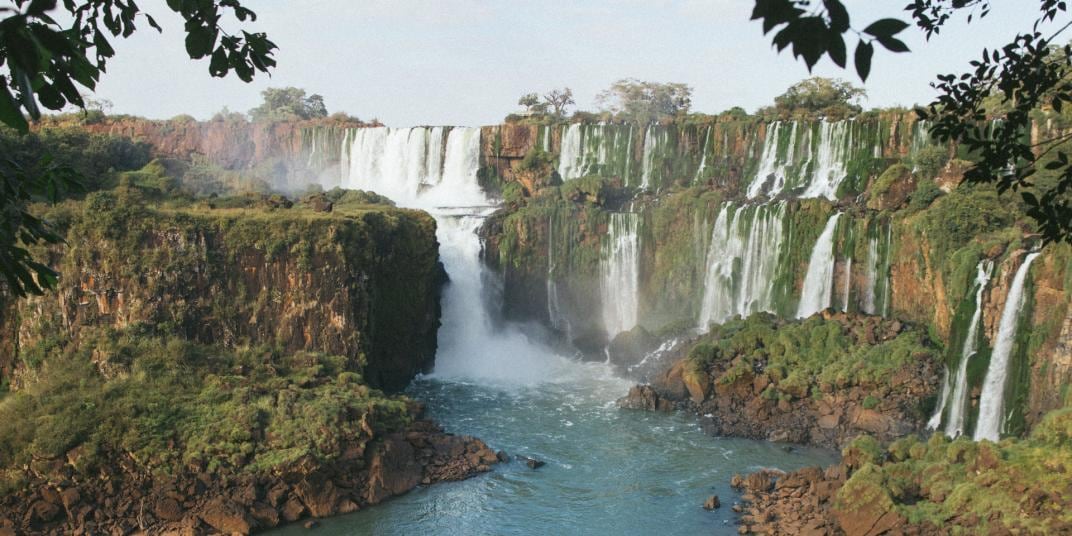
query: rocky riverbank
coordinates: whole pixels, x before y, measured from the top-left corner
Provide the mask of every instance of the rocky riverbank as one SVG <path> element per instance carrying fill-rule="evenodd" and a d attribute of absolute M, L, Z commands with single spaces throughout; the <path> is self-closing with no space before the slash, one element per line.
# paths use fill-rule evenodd
<path fill-rule="evenodd" d="M 417 420 L 401 432 L 393 433 L 364 447 L 352 444 L 336 462 L 324 464 L 306 457 L 285 470 L 259 474 L 209 474 L 204 466 L 190 465 L 175 476 L 161 477 L 136 466 L 131 460 L 121 457 L 90 480 L 78 476 L 79 452 L 73 451 L 63 459 L 34 461 L 33 481 L 24 492 L 0 499 L 0 535 L 45 534 L 245 534 L 308 518 L 318 518 L 353 512 L 379 503 L 421 485 L 464 479 L 489 470 L 497 461 L 496 454 L 477 438 L 447 434 L 431 420 Z"/>

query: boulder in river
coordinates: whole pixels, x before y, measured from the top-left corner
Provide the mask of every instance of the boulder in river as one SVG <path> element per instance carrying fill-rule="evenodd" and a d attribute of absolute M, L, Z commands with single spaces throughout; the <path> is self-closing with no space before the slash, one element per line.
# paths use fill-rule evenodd
<path fill-rule="evenodd" d="M 718 496 L 716 495 L 712 495 L 705 500 L 703 507 L 706 510 L 714 510 L 720 508 L 721 504 Z"/>
<path fill-rule="evenodd" d="M 524 462 L 529 468 L 533 469 L 537 469 L 546 465 L 546 462 L 539 460 L 535 458 L 524 456 L 518 456 L 518 459 Z"/>

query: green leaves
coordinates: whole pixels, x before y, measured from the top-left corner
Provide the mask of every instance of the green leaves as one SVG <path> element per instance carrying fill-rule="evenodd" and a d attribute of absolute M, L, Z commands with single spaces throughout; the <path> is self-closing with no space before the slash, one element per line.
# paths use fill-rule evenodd
<path fill-rule="evenodd" d="M 757 0 L 752 15 L 752 20 L 762 20 L 764 34 L 780 27 L 771 42 L 780 51 L 790 47 L 795 57 L 803 59 L 809 70 L 825 55 L 836 65 L 843 68 L 847 67 L 847 49 L 844 35 L 853 32 L 862 36 L 856 46 L 854 65 L 861 79 L 865 81 L 869 75 L 874 51 L 872 42 L 876 41 L 891 52 L 905 52 L 909 50 L 906 44 L 894 36 L 907 28 L 909 24 L 898 19 L 890 18 L 881 19 L 870 24 L 861 32 L 854 32 L 851 27 L 849 14 L 841 0 Z"/>
<path fill-rule="evenodd" d="M 159 32 L 160 26 L 131 0 L 17 0 L 14 8 L 0 10 L 0 64 L 7 67 L 7 75 L 0 74 L 0 123 L 23 133 L 30 131 L 25 113 L 35 120 L 42 114 L 39 105 L 51 110 L 59 110 L 70 104 L 84 106 L 81 88 L 92 91 L 115 51 L 109 37 L 128 37 L 134 33 L 139 16 Z M 0 278 L 15 295 L 38 294 L 55 282 L 57 275 L 46 266 L 33 260 L 26 246 L 40 242 L 53 243 L 60 240 L 45 224 L 25 211 L 24 206 L 32 198 L 42 196 L 53 197 L 63 189 L 77 184 L 78 177 L 61 169 L 52 169 L 40 174 L 28 174 L 11 165 L 0 163 L 0 220 Z M 212 76 L 223 77 L 233 69 L 242 80 L 249 82 L 256 72 L 266 72 L 276 64 L 273 55 L 276 47 L 265 34 L 242 32 L 241 37 L 228 35 L 219 25 L 228 9 L 241 22 L 257 19 L 254 12 L 242 6 L 240 0 L 167 0 L 167 6 L 185 19 L 185 48 L 193 60 L 211 56 L 209 71 Z M 64 9 L 63 26 L 49 15 L 58 8 Z"/>
<path fill-rule="evenodd" d="M 854 61 L 855 67 L 860 78 L 864 81 L 868 78 L 871 68 L 871 63 L 874 51 L 873 45 L 871 43 L 860 41 L 857 46 L 854 56 Z"/>

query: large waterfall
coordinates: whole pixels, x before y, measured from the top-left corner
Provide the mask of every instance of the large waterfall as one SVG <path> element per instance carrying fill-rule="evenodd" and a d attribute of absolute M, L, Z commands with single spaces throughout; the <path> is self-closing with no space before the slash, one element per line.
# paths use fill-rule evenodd
<path fill-rule="evenodd" d="M 997 335 L 988 369 L 983 384 L 979 406 L 979 416 L 974 436 L 975 440 L 985 439 L 995 441 L 999 440 L 1005 420 L 1005 406 L 1004 399 L 1009 363 L 1016 337 L 1020 313 L 1025 301 L 1024 288 L 1030 266 L 1038 256 L 1038 251 L 1027 255 L 1024 261 L 1015 274 L 1004 305 Z"/>
<path fill-rule="evenodd" d="M 968 391 L 967 371 L 969 362 L 976 353 L 984 304 L 983 300 L 991 275 L 993 264 L 990 260 L 983 260 L 978 265 L 974 285 L 975 293 L 974 310 L 966 332 L 956 373 L 952 377 L 946 368 L 941 396 L 938 407 L 928 423 L 928 429 L 938 429 L 942 421 L 943 414 L 948 404 L 949 410 L 945 428 L 946 435 L 954 438 L 965 434 L 966 414 L 969 408 L 967 399 Z"/>
<path fill-rule="evenodd" d="M 774 197 L 787 190 L 802 198 L 819 198 L 836 199 L 838 189 L 848 174 L 847 164 L 857 148 L 854 136 L 854 122 L 850 120 L 833 122 L 822 121 L 815 125 L 794 121 L 788 124 L 777 122 L 772 123 L 768 129 L 755 175 L 747 190 L 748 198 L 755 198 L 763 196 Z"/>
<path fill-rule="evenodd" d="M 592 124 L 573 123 L 563 128 L 562 133 L 558 172 L 562 180 L 570 180 L 592 175 L 618 175 L 628 184 L 629 162 L 631 155 L 631 128 L 620 125 Z M 544 139 L 545 150 L 550 147 L 548 134 Z"/>
<path fill-rule="evenodd" d="M 835 264 L 834 249 L 835 233 L 838 221 L 843 213 L 838 212 L 829 218 L 811 253 L 796 316 L 800 318 L 809 316 L 830 306 L 832 302 Z"/>
<path fill-rule="evenodd" d="M 611 213 L 600 266 L 601 276 L 601 292 L 604 326 L 609 338 L 633 328 L 637 323 L 639 291 L 639 250 L 638 215 L 633 213 Z"/>
<path fill-rule="evenodd" d="M 705 331 L 712 322 L 720 323 L 735 315 L 747 316 L 752 313 L 772 310 L 773 282 L 780 262 L 784 229 L 785 204 L 779 203 L 737 208 L 732 203 L 723 203 L 715 223 L 706 257 L 707 270 L 704 281 L 704 289 L 698 326 Z"/>
<path fill-rule="evenodd" d="M 437 376 L 473 378 L 512 383 L 530 383 L 550 376 L 550 362 L 546 349 L 533 344 L 521 333 L 513 329 L 496 330 L 483 301 L 485 269 L 480 259 L 481 244 L 476 231 L 495 207 L 480 188 L 477 179 L 481 131 L 477 128 L 361 128 L 347 134 L 348 145 L 342 147 L 346 165 L 343 170 L 342 187 L 369 190 L 391 197 L 400 206 L 423 208 L 436 218 L 441 257 L 450 278 L 443 297 L 443 310 L 435 370 Z"/>

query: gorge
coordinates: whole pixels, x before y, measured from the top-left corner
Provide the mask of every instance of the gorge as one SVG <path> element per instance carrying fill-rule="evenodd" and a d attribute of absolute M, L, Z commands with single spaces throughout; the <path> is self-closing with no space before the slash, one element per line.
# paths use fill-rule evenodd
<path fill-rule="evenodd" d="M 362 382 L 418 400 L 445 430 L 480 437 L 473 462 L 446 478 L 427 463 L 412 484 L 350 502 L 361 511 L 322 521 L 325 534 L 553 532 L 564 527 L 588 533 L 653 532 L 672 524 L 680 533 L 826 529 L 831 533 L 893 517 L 928 533 L 942 528 L 922 505 L 942 502 L 937 486 L 898 494 L 868 480 L 893 466 L 958 449 L 957 464 L 983 465 L 984 451 L 1063 438 L 1072 366 L 1068 245 L 1041 245 L 1022 223 L 1022 209 L 975 185 L 959 182 L 970 155 L 955 146 L 936 145 L 910 113 L 878 111 L 843 120 L 708 116 L 640 125 L 610 121 L 546 122 L 523 120 L 494 126 L 393 128 L 321 122 L 175 125 L 135 119 L 84 126 L 89 131 L 147 141 L 160 161 L 202 154 L 228 169 L 245 170 L 269 163 L 271 186 L 300 200 L 294 208 L 227 208 L 225 197 L 190 208 L 169 208 L 164 200 L 55 255 L 79 278 L 58 295 L 5 306 L 3 315 L 20 319 L 1 339 L 13 357 L 0 361 L 0 375 L 17 388 L 33 385 L 52 329 L 76 337 L 99 328 L 129 329 L 145 317 L 203 343 L 242 349 L 246 341 L 275 339 L 288 351 L 319 351 L 361 362 Z M 730 481 L 749 472 L 801 484 L 820 500 L 797 519 L 776 509 L 780 487 Z M 78 211 L 118 212 L 123 204 L 99 196 L 56 213 L 81 226 Z M 109 252 L 119 247 L 131 259 L 159 244 L 194 256 L 146 256 L 143 264 L 130 268 Z M 883 500 L 850 511 L 839 491 L 866 485 Z M 942 511 L 967 527 L 1018 526 L 1015 517 L 968 520 L 963 510 Z M 288 492 L 306 517 L 346 513 L 348 507 L 322 511 L 297 487 Z M 371 509 L 364 507 L 424 483 L 490 470 L 478 479 L 424 487 Z M 125 272 L 155 274 L 142 280 L 165 299 L 120 283 Z M 386 424 L 369 437 L 368 464 L 378 437 L 409 433 Z M 94 362 L 137 377 L 139 371 L 115 357 Z M 942 155 L 941 167 L 920 172 L 923 153 Z M 709 494 L 721 497 L 724 507 L 713 514 L 699 507 Z M 512 459 L 491 469 L 489 447 Z M 903 443 L 929 429 L 938 431 L 927 442 Z M 132 245 L 124 228 L 147 228 Z M 548 462 L 533 471 L 517 455 Z M 457 437 L 429 432 L 428 445 Z M 803 472 L 814 465 L 831 466 L 824 474 Z M 344 304 L 332 288 L 350 289 Z M 331 213 L 312 208 L 327 199 Z M 240 296 L 233 311 L 225 295 Z M 367 195 L 349 206 L 345 196 Z M 325 365 L 323 374 L 346 374 Z"/>

